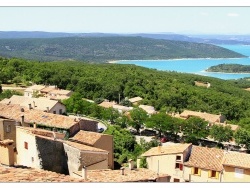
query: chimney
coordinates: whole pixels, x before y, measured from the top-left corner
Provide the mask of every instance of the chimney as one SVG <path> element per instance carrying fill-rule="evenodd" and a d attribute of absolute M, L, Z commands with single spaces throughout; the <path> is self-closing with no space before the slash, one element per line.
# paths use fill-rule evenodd
<path fill-rule="evenodd" d="M 28 104 L 29 106 L 30 111 L 32 107 L 31 108 L 31 104 Z"/>
<path fill-rule="evenodd" d="M 128 160 L 129 165 L 129 169 L 132 170 L 134 167 L 134 161 L 131 159 Z"/>
<path fill-rule="evenodd" d="M 123 167 L 120 168 L 121 172 L 121 175 L 124 175 L 124 172 L 125 168 Z"/>
<path fill-rule="evenodd" d="M 86 166 L 83 166 L 82 171 L 82 178 L 86 180 L 87 180 L 87 170 Z"/>
<path fill-rule="evenodd" d="M 21 125 L 25 124 L 24 123 L 24 115 L 22 115 L 21 118 Z"/>
<path fill-rule="evenodd" d="M 47 107 L 47 112 L 49 112 L 49 107 Z"/>

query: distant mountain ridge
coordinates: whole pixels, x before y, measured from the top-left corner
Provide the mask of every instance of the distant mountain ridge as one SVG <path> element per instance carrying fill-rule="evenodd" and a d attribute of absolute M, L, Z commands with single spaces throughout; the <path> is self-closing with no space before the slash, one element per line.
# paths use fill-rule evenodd
<path fill-rule="evenodd" d="M 209 44 L 195 43 L 170 40 L 156 39 L 141 37 L 121 36 L 99 37 L 71 37 L 51 38 L 29 38 L 7 39 L 0 39 L 0 56 L 7 57 L 15 57 L 39 61 L 73 60 L 95 62 L 105 62 L 113 60 L 152 60 L 169 59 L 192 58 L 237 58 L 246 57 L 243 55 L 224 48 Z"/>
<path fill-rule="evenodd" d="M 136 33 L 132 34 L 110 33 L 77 33 L 55 32 L 33 31 L 0 31 L 0 39 L 4 39 L 25 38 L 49 38 L 72 37 L 98 37 L 121 36 L 139 36 L 147 38 L 158 39 L 173 40 L 178 41 L 195 42 L 199 43 L 220 44 L 241 44 L 250 45 L 250 35 L 205 35 L 199 34 L 201 35 L 195 35 L 168 33 Z"/>

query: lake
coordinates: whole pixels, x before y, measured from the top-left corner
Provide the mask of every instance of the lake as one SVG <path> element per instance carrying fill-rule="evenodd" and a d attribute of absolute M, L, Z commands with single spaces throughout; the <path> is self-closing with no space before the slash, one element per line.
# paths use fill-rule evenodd
<path fill-rule="evenodd" d="M 205 72 L 206 69 L 212 66 L 220 64 L 235 64 L 250 65 L 250 45 L 217 45 L 223 47 L 242 54 L 248 56 L 247 58 L 239 58 L 231 59 L 233 58 L 225 59 L 227 58 L 219 59 L 184 59 L 162 60 L 128 60 L 118 61 L 115 63 L 124 64 L 133 64 L 144 67 L 160 70 L 175 71 L 179 72 L 197 74 L 207 76 L 214 77 L 227 80 L 230 79 L 237 79 L 246 77 L 250 77 L 250 73 L 243 73 L 245 74 L 236 73 L 230 74 L 232 73 L 221 73 L 209 72 Z"/>

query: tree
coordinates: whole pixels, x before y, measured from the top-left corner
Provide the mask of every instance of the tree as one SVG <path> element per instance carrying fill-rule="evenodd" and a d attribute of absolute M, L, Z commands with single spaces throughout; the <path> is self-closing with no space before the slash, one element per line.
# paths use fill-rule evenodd
<path fill-rule="evenodd" d="M 113 135 L 114 145 L 114 151 L 115 161 L 116 161 L 120 164 L 121 164 L 128 161 L 127 160 L 133 155 L 133 152 L 137 144 L 136 141 L 135 137 L 127 130 L 120 127 L 121 126 L 113 125 L 115 126 L 110 126 L 105 130 L 104 134 L 106 134 Z"/>
<path fill-rule="evenodd" d="M 215 139 L 214 140 L 218 141 L 219 143 L 223 142 L 227 142 L 231 140 L 233 137 L 233 131 L 232 131 L 230 126 L 225 126 L 225 127 L 218 125 L 213 125 L 210 130 L 209 132 L 211 137 Z"/>
<path fill-rule="evenodd" d="M 209 135 L 209 132 L 207 128 L 208 122 L 207 122 L 200 118 L 196 117 L 189 117 L 185 122 L 183 128 L 182 126 L 183 135 L 185 142 L 189 143 L 190 142 L 194 144 L 198 144 L 198 139 L 205 138 Z"/>
<path fill-rule="evenodd" d="M 235 141 L 238 145 L 243 144 L 241 145 L 245 145 L 245 146 L 249 151 L 250 149 L 250 131 L 247 130 L 243 128 L 241 128 L 237 130 L 234 135 Z"/>
<path fill-rule="evenodd" d="M 62 102 L 66 107 L 67 111 L 70 112 L 76 113 L 81 112 L 82 106 L 83 108 L 82 104 L 82 100 L 83 101 L 81 96 L 78 92 L 74 92 L 71 96 L 71 97 L 67 99 L 62 101 Z"/>
<path fill-rule="evenodd" d="M 159 136 L 161 137 L 161 133 L 164 132 L 166 132 L 168 129 L 172 124 L 172 120 L 171 116 L 167 115 L 166 113 L 161 112 L 156 114 L 150 115 L 152 116 L 148 118 L 145 124 L 146 124 L 146 127 L 155 129 L 156 130 L 159 132 Z"/>
<path fill-rule="evenodd" d="M 127 116 L 123 115 L 121 115 L 121 116 L 117 118 L 115 123 L 120 126 L 122 127 L 120 128 L 126 128 L 129 122 L 129 120 Z"/>
<path fill-rule="evenodd" d="M 134 128 L 136 129 L 137 133 L 138 134 L 141 127 L 146 120 L 148 116 L 146 111 L 142 109 L 137 107 L 138 108 L 133 108 L 130 112 L 130 125 Z"/>
<path fill-rule="evenodd" d="M 102 114 L 102 119 L 109 120 L 111 124 L 113 124 L 117 121 L 115 120 L 120 116 L 120 112 L 119 114 L 118 110 L 114 109 L 115 108 L 109 107 L 111 108 L 103 109 Z"/>

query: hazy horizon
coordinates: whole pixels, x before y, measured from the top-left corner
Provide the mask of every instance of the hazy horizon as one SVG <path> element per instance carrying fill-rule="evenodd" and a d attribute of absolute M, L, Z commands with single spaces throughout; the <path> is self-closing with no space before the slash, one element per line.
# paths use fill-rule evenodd
<path fill-rule="evenodd" d="M 247 24 L 250 19 L 250 7 L 207 7 L 202 7 L 0 7 L 0 31 L 31 31 L 52 32 L 75 33 L 105 33 L 118 34 L 155 33 L 159 34 L 163 33 L 186 34 L 195 35 L 199 34 L 212 35 L 250 35 L 250 25 Z"/>

